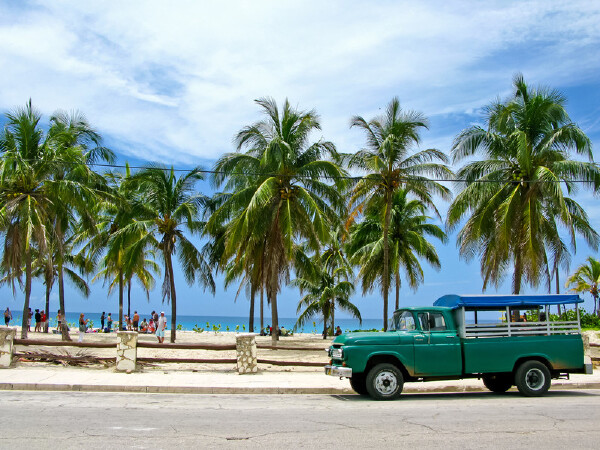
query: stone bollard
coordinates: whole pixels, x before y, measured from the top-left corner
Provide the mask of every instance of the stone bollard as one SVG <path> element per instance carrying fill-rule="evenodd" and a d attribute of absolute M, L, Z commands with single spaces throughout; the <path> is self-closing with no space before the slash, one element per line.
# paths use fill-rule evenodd
<path fill-rule="evenodd" d="M 238 372 L 239 374 L 252 373 L 256 373 L 258 369 L 257 362 L 257 350 L 255 336 L 257 335 L 253 333 L 249 333 L 245 334 L 240 334 L 236 336 L 237 366 Z"/>
<path fill-rule="evenodd" d="M 137 350 L 137 345 L 138 333 L 131 331 L 117 331 L 117 345 L 116 368 L 117 371 L 126 371 L 128 372 L 136 370 Z"/>
<path fill-rule="evenodd" d="M 13 349 L 13 342 L 16 335 L 16 328 L 0 328 L 0 368 L 6 368 L 10 367 L 12 359 Z"/>

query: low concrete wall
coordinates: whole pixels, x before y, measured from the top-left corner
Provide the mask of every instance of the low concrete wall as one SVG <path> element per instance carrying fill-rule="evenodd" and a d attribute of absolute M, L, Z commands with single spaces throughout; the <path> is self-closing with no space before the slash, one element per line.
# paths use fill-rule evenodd
<path fill-rule="evenodd" d="M 117 371 L 132 372 L 136 370 L 137 352 L 137 347 L 138 333 L 131 331 L 117 331 L 117 345 L 116 368 Z"/>
<path fill-rule="evenodd" d="M 255 338 L 256 334 L 249 333 L 247 334 L 241 334 L 236 336 L 237 366 L 238 374 L 256 373 L 258 370 L 256 341 Z"/>
<path fill-rule="evenodd" d="M 10 367 L 12 361 L 13 347 L 13 342 L 15 338 L 16 334 L 16 328 L 0 328 L 0 368 L 6 368 Z"/>

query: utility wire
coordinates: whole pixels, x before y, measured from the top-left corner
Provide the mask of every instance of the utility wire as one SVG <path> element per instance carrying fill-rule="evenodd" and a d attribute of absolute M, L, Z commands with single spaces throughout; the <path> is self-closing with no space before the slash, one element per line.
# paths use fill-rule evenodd
<path fill-rule="evenodd" d="M 164 167 L 149 165 L 146 166 L 142 165 L 137 166 L 133 165 L 101 163 L 85 163 L 89 166 L 102 167 L 106 168 L 148 170 L 148 169 L 181 172 L 189 172 L 196 169 L 198 173 L 209 174 L 233 175 L 246 176 L 281 176 L 280 174 L 274 173 L 250 172 L 231 172 L 192 168 L 184 168 Z M 411 176 L 413 177 L 403 177 L 401 181 L 423 181 L 442 182 L 465 183 L 564 183 L 585 183 L 592 184 L 594 181 L 580 180 L 525 180 L 519 179 L 495 180 L 483 179 L 472 180 L 453 178 L 428 178 Z M 344 179 L 358 181 L 367 177 L 365 175 L 359 176 L 339 175 L 320 175 L 316 178 L 323 179 Z M 77 165 L 83 163 L 60 161 L 59 163 Z M 307 176 L 295 175 L 294 178 L 315 178 Z M 27 162 L 31 162 L 35 160 L 21 160 Z"/>

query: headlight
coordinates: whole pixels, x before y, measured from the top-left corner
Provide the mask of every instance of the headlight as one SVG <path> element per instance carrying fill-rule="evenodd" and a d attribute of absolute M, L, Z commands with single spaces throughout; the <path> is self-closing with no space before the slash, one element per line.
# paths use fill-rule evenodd
<path fill-rule="evenodd" d="M 343 357 L 343 349 L 341 348 L 337 348 L 333 347 L 335 348 L 331 348 L 330 356 L 335 359 L 342 359 Z"/>

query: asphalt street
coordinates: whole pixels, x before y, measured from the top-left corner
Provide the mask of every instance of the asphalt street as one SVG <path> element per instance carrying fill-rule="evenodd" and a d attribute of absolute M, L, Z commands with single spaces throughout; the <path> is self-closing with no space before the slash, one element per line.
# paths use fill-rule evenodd
<path fill-rule="evenodd" d="M 354 395 L 195 395 L 53 392 L 0 392 L 0 448 L 215 448 L 377 448 L 413 446 L 417 448 L 581 448 L 599 448 L 600 390 L 552 391 L 544 398 L 524 398 L 514 391 L 504 395 L 484 393 L 407 394 L 392 402 L 378 402 Z"/>

